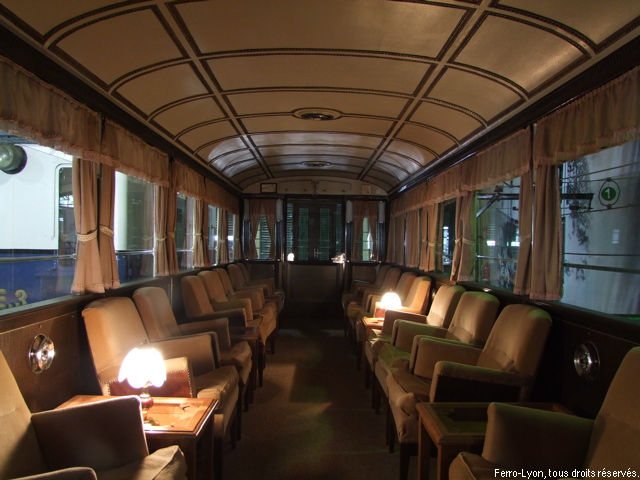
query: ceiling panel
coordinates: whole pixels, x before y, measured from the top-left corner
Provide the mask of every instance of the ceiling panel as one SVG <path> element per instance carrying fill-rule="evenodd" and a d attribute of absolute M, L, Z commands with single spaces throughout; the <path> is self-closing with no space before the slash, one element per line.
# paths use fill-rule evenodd
<path fill-rule="evenodd" d="M 0 3 L 0 33 L 8 40 L 0 44 L 0 55 L 21 61 L 38 76 L 125 126 L 171 155 L 198 166 L 236 193 L 256 182 L 287 176 L 352 179 L 374 183 L 389 192 L 398 191 L 407 181 L 430 176 L 463 157 L 490 135 L 493 142 L 530 121 L 530 110 L 554 108 L 544 96 L 571 84 L 563 102 L 572 97 L 578 75 L 605 60 L 610 67 L 624 64 L 627 70 L 638 62 L 610 55 L 619 47 L 640 44 L 640 2 L 589 0 L 444 0 L 440 1 L 334 0 L 303 2 L 296 0 L 238 0 L 224 2 L 209 0 L 70 1 L 66 0 L 31 1 L 9 0 Z M 300 165 L 304 159 L 323 159 L 340 168 L 317 169 Z M 308 109 L 313 119 L 336 117 L 332 120 L 302 120 L 299 109 Z"/>

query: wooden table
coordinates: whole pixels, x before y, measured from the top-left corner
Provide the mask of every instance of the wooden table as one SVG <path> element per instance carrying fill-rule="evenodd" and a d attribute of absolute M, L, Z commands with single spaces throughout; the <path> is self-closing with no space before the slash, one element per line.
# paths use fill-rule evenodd
<path fill-rule="evenodd" d="M 418 478 L 422 480 L 429 480 L 429 465 L 433 446 L 437 447 L 437 480 L 447 480 L 449 466 L 458 453 L 462 451 L 469 451 L 475 453 L 480 453 L 483 446 L 487 422 L 487 412 L 488 402 L 438 402 L 436 403 L 419 403 L 415 406 L 419 414 L 418 451 Z M 562 412 L 570 413 L 559 404 L 549 403 L 519 403 L 518 405 Z"/>
<path fill-rule="evenodd" d="M 189 480 L 208 479 L 214 478 L 213 438 L 214 433 L 213 414 L 217 407 L 218 400 L 211 398 L 191 398 L 153 397 L 154 404 L 149 408 L 144 426 L 145 434 L 150 452 L 171 445 L 178 445 L 184 454 L 187 463 Z M 77 395 L 58 407 L 62 408 L 94 402 L 112 397 L 105 396 Z M 202 454 L 204 471 L 198 469 L 198 447 Z"/>

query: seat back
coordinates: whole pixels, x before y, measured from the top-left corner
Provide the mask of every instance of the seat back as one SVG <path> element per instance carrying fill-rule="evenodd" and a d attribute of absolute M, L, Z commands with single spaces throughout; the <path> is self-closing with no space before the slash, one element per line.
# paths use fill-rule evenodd
<path fill-rule="evenodd" d="M 633 347 L 624 357 L 611 383 L 599 412 L 596 416 L 586 459 L 584 466 L 592 470 L 605 470 L 612 471 L 630 468 L 637 470 L 640 447 L 640 416 L 638 408 L 638 398 L 640 398 L 640 383 L 637 376 L 640 371 L 640 347 Z"/>
<path fill-rule="evenodd" d="M 236 264 L 228 264 L 227 267 L 227 271 L 233 287 L 236 290 L 243 288 L 246 284 L 246 280 L 243 273 L 242 269 Z"/>
<path fill-rule="evenodd" d="M 394 267 L 389 269 L 386 273 L 383 281 L 379 290 L 383 293 L 394 290 L 395 289 L 401 274 L 401 269 Z"/>
<path fill-rule="evenodd" d="M 209 270 L 205 270 L 198 272 L 198 276 L 202 279 L 209 299 L 213 302 L 225 302 L 229 301 L 229 296 L 228 296 L 219 274 L 217 272 Z"/>
<path fill-rule="evenodd" d="M 159 340 L 182 335 L 181 334 L 166 291 L 160 287 L 143 287 L 134 291 L 132 298 L 138 310 L 149 339 L 154 340 Z"/>
<path fill-rule="evenodd" d="M 483 345 L 487 339 L 489 335 L 495 320 L 499 306 L 499 302 L 496 297 L 484 292 L 464 292 L 461 296 L 449 326 L 445 338 L 459 341 L 475 345 Z"/>
<path fill-rule="evenodd" d="M 477 362 L 477 366 L 521 374 L 525 381 L 521 393 L 521 400 L 525 400 L 533 383 L 551 326 L 551 316 L 545 311 L 532 305 L 520 304 L 513 304 L 505 307 L 497 318 L 489 336 Z"/>
<path fill-rule="evenodd" d="M 31 420 L 31 412 L 26 404 L 4 355 L 0 351 L 0 479 L 14 478 L 42 473 L 47 470 Z"/>
<path fill-rule="evenodd" d="M 247 267 L 244 263 L 238 263 L 236 264 L 242 274 L 244 281 L 245 284 L 247 284 L 251 281 L 250 273 Z"/>
<path fill-rule="evenodd" d="M 389 264 L 384 264 L 379 266 L 373 286 L 376 288 L 381 288 L 385 277 L 386 277 L 386 274 L 391 267 L 391 265 Z"/>
<path fill-rule="evenodd" d="M 213 307 L 210 301 L 202 278 L 196 275 L 186 275 L 181 278 L 181 287 L 186 317 L 190 319 L 214 313 Z"/>
<path fill-rule="evenodd" d="M 82 311 L 92 357 L 97 376 L 101 386 L 107 384 L 117 376 L 119 368 L 125 356 L 131 349 L 148 341 L 146 330 L 132 299 L 127 297 L 108 297 L 92 301 Z"/>
<path fill-rule="evenodd" d="M 224 288 L 225 292 L 228 297 L 232 297 L 235 292 L 234 288 L 233 288 L 231 280 L 227 271 L 223 268 L 216 268 L 211 271 L 217 273 L 220 280 Z"/>
<path fill-rule="evenodd" d="M 427 318 L 426 324 L 444 328 L 448 328 L 455 312 L 460 299 L 465 290 L 462 286 L 454 285 L 442 285 L 437 291 L 431 304 Z"/>
<path fill-rule="evenodd" d="M 412 272 L 403 272 L 400 277 L 395 287 L 394 292 L 400 297 L 403 307 L 410 290 L 415 278 L 416 278 L 416 274 Z"/>
<path fill-rule="evenodd" d="M 428 305 L 428 299 L 431 287 L 431 278 L 427 276 L 414 277 L 409 291 L 406 296 L 405 300 L 403 302 L 403 306 L 406 311 L 419 314 L 424 314 Z"/>

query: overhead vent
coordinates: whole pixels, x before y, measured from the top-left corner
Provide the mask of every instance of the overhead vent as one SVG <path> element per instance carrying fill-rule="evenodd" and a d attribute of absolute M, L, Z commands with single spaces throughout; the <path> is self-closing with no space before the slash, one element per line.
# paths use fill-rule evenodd
<path fill-rule="evenodd" d="M 331 163 L 327 161 L 315 160 L 309 160 L 311 161 L 307 161 L 303 162 L 303 165 L 313 168 L 322 168 L 331 165 Z"/>
<path fill-rule="evenodd" d="M 328 121 L 337 119 L 341 117 L 342 113 L 338 111 L 329 109 L 311 108 L 301 108 L 303 109 L 298 109 L 293 112 L 293 115 L 298 118 L 305 120 L 322 121 Z"/>

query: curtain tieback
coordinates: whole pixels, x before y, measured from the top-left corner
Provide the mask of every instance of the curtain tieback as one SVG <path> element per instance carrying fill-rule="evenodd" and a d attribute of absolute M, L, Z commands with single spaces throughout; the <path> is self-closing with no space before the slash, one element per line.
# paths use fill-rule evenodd
<path fill-rule="evenodd" d="M 202 235 L 202 233 L 194 233 L 194 236 L 201 237 Z"/>
<path fill-rule="evenodd" d="M 114 237 L 114 231 L 110 228 L 104 225 L 100 225 L 99 227 L 99 231 L 104 234 L 111 237 Z"/>
<path fill-rule="evenodd" d="M 166 236 L 164 237 L 156 237 L 156 241 L 158 242 L 162 242 L 166 240 Z"/>
<path fill-rule="evenodd" d="M 438 244 L 435 242 L 429 242 L 426 244 L 430 247 L 434 247 Z"/>
<path fill-rule="evenodd" d="M 463 241 L 463 244 L 468 245 L 473 245 L 476 243 L 472 240 L 470 240 L 465 238 L 465 239 L 461 240 Z"/>
<path fill-rule="evenodd" d="M 175 238 L 175 232 L 167 232 L 167 237 L 170 238 Z"/>
<path fill-rule="evenodd" d="M 86 242 L 92 241 L 96 239 L 97 237 L 97 229 L 94 230 L 86 234 L 83 234 L 76 232 L 77 241 L 85 243 Z"/>

